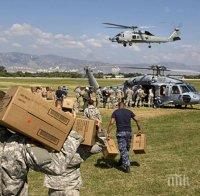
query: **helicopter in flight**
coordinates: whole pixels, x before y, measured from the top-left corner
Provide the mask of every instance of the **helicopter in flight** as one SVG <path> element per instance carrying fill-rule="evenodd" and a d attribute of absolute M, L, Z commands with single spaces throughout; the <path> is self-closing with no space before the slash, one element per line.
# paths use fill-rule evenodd
<path fill-rule="evenodd" d="M 179 79 L 174 78 L 169 76 L 165 76 L 164 73 L 166 71 L 170 71 L 164 66 L 156 65 L 152 65 L 152 66 L 145 68 L 131 67 L 127 67 L 125 68 L 136 69 L 144 69 L 151 70 L 154 72 L 151 74 L 146 74 L 139 76 L 137 76 L 125 81 L 122 85 L 113 87 L 114 88 L 121 88 L 125 93 L 127 88 L 135 89 L 133 97 L 133 101 L 136 97 L 137 89 L 140 87 L 142 87 L 144 91 L 147 95 L 144 99 L 147 101 L 148 99 L 148 95 L 149 89 L 152 89 L 154 94 L 154 105 L 157 107 L 163 107 L 169 105 L 173 105 L 177 108 L 181 108 L 183 106 L 198 104 L 200 104 L 200 93 L 196 90 L 194 86 Z M 96 91 L 99 87 L 99 86 L 93 74 L 93 72 L 91 68 L 87 66 L 85 69 L 86 75 L 88 79 L 89 83 L 89 85 L 93 87 L 94 91 Z"/>
<path fill-rule="evenodd" d="M 154 35 L 150 32 L 146 30 L 144 31 L 140 30 L 143 29 L 149 28 L 147 27 L 129 26 L 128 26 L 111 23 L 102 23 L 108 28 L 125 29 L 125 31 L 121 32 L 113 37 L 108 39 L 112 42 L 117 42 L 118 44 L 122 44 L 125 48 L 127 45 L 131 46 L 136 43 L 144 43 L 148 44 L 148 47 L 151 48 L 151 44 L 153 43 L 157 43 L 159 44 L 163 43 L 172 42 L 176 41 L 181 40 L 180 35 L 181 33 L 179 28 L 174 28 L 174 30 L 169 37 L 163 37 Z"/>

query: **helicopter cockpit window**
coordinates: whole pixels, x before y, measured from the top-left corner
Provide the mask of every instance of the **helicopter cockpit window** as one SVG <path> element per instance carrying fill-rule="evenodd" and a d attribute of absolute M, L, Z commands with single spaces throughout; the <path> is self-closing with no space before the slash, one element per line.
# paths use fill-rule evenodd
<path fill-rule="evenodd" d="M 136 39 L 136 35 L 133 35 L 132 38 L 135 39 Z"/>
<path fill-rule="evenodd" d="M 172 94 L 180 94 L 180 92 L 178 86 L 173 86 L 172 89 Z"/>
<path fill-rule="evenodd" d="M 197 92 L 197 91 L 193 86 L 189 85 L 186 86 L 190 89 L 191 92 Z"/>
<path fill-rule="evenodd" d="M 155 36 L 153 34 L 148 31 L 145 31 L 145 34 L 151 36 Z"/>
<path fill-rule="evenodd" d="M 120 33 L 115 36 L 118 36 L 118 38 L 121 34 Z"/>
<path fill-rule="evenodd" d="M 182 93 L 190 92 L 190 91 L 187 86 L 183 85 L 179 86 L 181 87 Z"/>

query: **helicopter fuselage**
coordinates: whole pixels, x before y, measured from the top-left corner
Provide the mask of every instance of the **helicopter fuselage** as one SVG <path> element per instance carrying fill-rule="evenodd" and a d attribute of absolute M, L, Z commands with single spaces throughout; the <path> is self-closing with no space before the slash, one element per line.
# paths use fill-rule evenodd
<path fill-rule="evenodd" d="M 129 30 L 122 32 L 118 34 L 112 38 L 110 38 L 110 41 L 120 43 L 118 44 L 123 44 L 124 48 L 128 43 L 131 47 L 132 44 L 137 43 L 146 43 L 150 45 L 152 43 L 162 43 L 171 42 L 175 41 L 180 40 L 179 33 L 180 35 L 180 31 L 177 29 L 175 29 L 173 33 L 168 37 L 166 37 L 156 36 L 151 33 L 148 31 L 143 32 L 139 31 L 135 31 Z"/>
<path fill-rule="evenodd" d="M 145 76 L 139 76 L 129 80 L 124 83 L 124 89 L 128 88 L 126 87 L 131 87 L 141 85 L 147 94 L 149 89 L 152 88 L 154 92 L 155 98 L 155 103 L 159 106 L 163 106 L 171 104 L 176 106 L 189 105 L 200 104 L 200 95 L 193 86 L 180 80 L 164 76 L 143 75 Z"/>

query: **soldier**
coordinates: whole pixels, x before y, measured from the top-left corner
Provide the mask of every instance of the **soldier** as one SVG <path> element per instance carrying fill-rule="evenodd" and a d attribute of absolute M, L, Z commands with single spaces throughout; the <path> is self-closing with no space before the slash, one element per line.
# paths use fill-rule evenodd
<path fill-rule="evenodd" d="M 82 92 L 80 86 L 79 86 L 75 88 L 74 92 L 76 93 L 76 97 L 77 107 L 79 109 L 81 105 Z"/>
<path fill-rule="evenodd" d="M 62 89 L 64 97 L 67 97 L 69 90 L 67 86 L 62 86 L 61 91 Z"/>
<path fill-rule="evenodd" d="M 102 118 L 100 113 L 98 109 L 98 107 L 97 109 L 94 105 L 94 101 L 90 99 L 88 103 L 88 107 L 84 110 L 84 116 L 87 118 L 99 121 L 100 122 L 102 122 Z"/>
<path fill-rule="evenodd" d="M 109 96 L 108 89 L 104 88 L 102 91 L 103 103 L 103 108 L 106 108 L 107 101 Z"/>
<path fill-rule="evenodd" d="M 98 139 L 95 145 L 91 147 L 89 146 L 84 145 L 80 145 L 76 153 L 71 161 L 67 166 L 66 164 L 65 172 L 64 172 L 60 175 L 45 175 L 45 179 L 44 184 L 48 189 L 49 187 L 49 196 L 78 196 L 80 195 L 79 191 L 82 185 L 82 182 L 80 168 L 80 164 L 83 162 L 93 154 L 100 153 L 105 145 L 105 139 L 106 141 L 105 134 L 103 136 L 101 131 L 101 136 L 99 133 L 98 135 Z"/>
<path fill-rule="evenodd" d="M 5 127 L 1 126 L 0 127 L 0 195 L 3 195 L 2 190 L 3 192 L 2 187 L 2 160 L 4 145 L 12 134 L 11 132 L 7 131 L 7 129 Z"/>
<path fill-rule="evenodd" d="M 114 107 L 115 101 L 115 90 L 114 92 L 113 87 L 110 87 L 110 89 L 108 91 L 109 96 L 107 101 L 108 103 L 108 107 L 109 109 Z"/>
<path fill-rule="evenodd" d="M 70 163 L 75 155 L 78 148 L 80 144 L 83 140 L 83 137 L 76 132 L 75 131 L 71 131 L 60 152 L 49 151 L 44 148 L 40 148 L 36 143 L 31 141 L 22 135 L 17 133 L 13 133 L 7 140 L 8 141 L 4 140 L 4 144 L 3 151 L 1 154 L 2 158 L 1 159 L 1 185 L 2 195 L 12 195 L 27 196 L 28 194 L 27 174 L 28 174 L 30 168 L 36 171 L 39 171 L 51 175 L 62 175 L 66 170 L 66 168 Z M 11 133 L 7 130 L 6 130 L 8 135 Z"/>
<path fill-rule="evenodd" d="M 136 99 L 135 106 L 138 106 L 136 107 L 141 106 L 139 107 L 143 106 L 143 100 L 146 95 L 144 92 L 144 90 L 143 90 L 141 85 L 140 85 L 138 90 L 137 91 L 137 95 Z"/>
<path fill-rule="evenodd" d="M 129 88 L 127 88 L 126 93 L 126 106 L 131 107 L 133 102 L 133 90 L 132 90 Z"/>
<path fill-rule="evenodd" d="M 96 107 L 99 108 L 100 106 L 102 95 L 101 91 L 101 87 L 99 87 L 96 92 Z"/>
<path fill-rule="evenodd" d="M 136 118 L 135 119 L 135 114 L 131 111 L 125 108 L 125 106 L 124 102 L 120 102 L 118 105 L 118 109 L 113 112 L 108 127 L 108 135 L 110 138 L 110 129 L 112 125 L 116 122 L 117 129 L 116 134 L 119 149 L 120 153 L 120 159 L 118 163 L 118 165 L 121 165 L 123 171 L 127 173 L 130 173 L 130 164 L 129 157 L 128 153 L 130 149 L 132 135 L 131 124 L 131 119 L 135 121 L 139 130 L 140 130 L 140 126 Z"/>
<path fill-rule="evenodd" d="M 124 94 L 122 90 L 118 87 L 117 86 L 116 92 L 116 96 L 118 103 L 121 102 L 124 97 Z"/>
<path fill-rule="evenodd" d="M 83 95 L 83 100 L 84 104 L 83 107 L 83 112 L 85 109 L 86 108 L 88 107 L 88 101 L 91 99 L 89 89 L 90 88 L 86 87 Z"/>
<path fill-rule="evenodd" d="M 149 89 L 148 100 L 148 105 L 149 107 L 153 107 L 154 105 L 154 96 L 153 89 L 151 88 Z"/>
<path fill-rule="evenodd" d="M 62 104 L 64 96 L 63 92 L 61 88 L 61 86 L 59 86 L 55 93 L 56 107 L 62 108 L 60 107 L 62 107 Z"/>

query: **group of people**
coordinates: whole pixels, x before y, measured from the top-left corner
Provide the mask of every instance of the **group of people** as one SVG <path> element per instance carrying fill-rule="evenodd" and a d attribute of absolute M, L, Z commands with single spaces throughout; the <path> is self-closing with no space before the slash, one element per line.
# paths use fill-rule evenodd
<path fill-rule="evenodd" d="M 80 144 L 84 141 L 84 137 L 74 129 L 72 129 L 63 145 L 62 149 L 58 152 L 49 149 L 27 137 L 3 126 L 0 126 L 0 195 L 11 195 L 28 196 L 28 186 L 27 177 L 30 169 L 45 174 L 44 182 L 44 186 L 49 188 L 48 195 L 53 196 L 78 196 L 82 183 L 80 168 L 81 163 L 93 154 L 101 152 L 105 144 L 106 134 L 102 130 L 98 129 L 96 137 L 96 142 L 92 147 Z M 87 118 L 97 120 L 97 126 L 100 127 L 101 119 L 100 113 L 92 107 L 93 103 L 89 102 L 91 106 L 84 111 L 84 116 Z M 65 112 L 73 113 L 71 109 Z"/>
<path fill-rule="evenodd" d="M 113 112 L 108 128 L 108 132 L 102 130 L 101 128 L 102 118 L 98 108 L 94 106 L 94 101 L 90 98 L 87 105 L 84 110 L 84 117 L 95 120 L 97 129 L 96 142 L 93 146 L 87 146 L 81 144 L 84 139 L 82 135 L 72 129 L 59 153 L 45 148 L 44 146 L 21 134 L 13 131 L 4 126 L 0 126 L 0 182 L 0 195 L 15 195 L 24 196 L 28 195 L 28 187 L 27 176 L 30 169 L 40 172 L 45 174 L 44 184 L 49 190 L 48 194 L 51 196 L 74 196 L 79 195 L 79 191 L 81 187 L 82 183 L 80 168 L 80 164 L 93 154 L 101 152 L 106 145 L 106 140 L 111 137 L 110 131 L 111 126 L 116 122 L 117 129 L 116 134 L 121 157 L 118 163 L 122 168 L 124 172 L 129 173 L 130 171 L 130 163 L 128 153 L 130 149 L 131 139 L 131 118 L 135 121 L 140 131 L 140 127 L 133 112 L 125 108 L 125 103 L 121 100 L 118 105 L 118 109 Z M 72 110 L 68 110 L 72 113 Z"/>
<path fill-rule="evenodd" d="M 148 93 L 146 93 L 141 85 L 137 86 L 137 85 L 132 87 L 127 87 L 126 90 L 121 89 L 123 88 L 118 87 L 114 89 L 113 87 L 105 88 L 98 87 L 100 88 L 96 90 L 96 107 L 101 107 L 106 108 L 106 107 L 110 109 L 116 108 L 117 104 L 122 101 L 124 101 L 125 105 L 128 107 L 140 107 L 144 106 L 144 104 L 147 97 L 148 101 L 147 103 L 149 107 L 154 107 L 154 93 L 153 88 L 148 89 Z"/>

